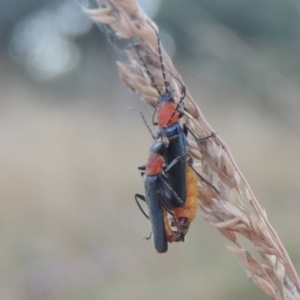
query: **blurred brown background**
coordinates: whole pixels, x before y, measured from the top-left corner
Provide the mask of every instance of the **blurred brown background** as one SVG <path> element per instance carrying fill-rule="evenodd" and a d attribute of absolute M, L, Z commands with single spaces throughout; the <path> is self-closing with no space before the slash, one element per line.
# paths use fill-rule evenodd
<path fill-rule="evenodd" d="M 150 120 L 151 110 L 121 84 L 114 61 L 123 57 L 121 52 L 113 51 L 104 34 L 85 17 L 76 1 L 2 0 L 0 14 L 0 215 L 0 299 L 10 300 L 91 299 L 267 299 L 266 295 L 261 292 L 248 281 L 240 262 L 224 248 L 229 243 L 199 216 L 192 225 L 185 243 L 170 245 L 168 253 L 160 255 L 155 252 L 152 240 L 143 240 L 150 232 L 150 225 L 140 212 L 133 199 L 133 194 L 144 190 L 137 166 L 145 163 L 151 138 L 137 113 L 126 110 L 130 106 L 139 106 Z M 139 2 L 159 25 L 164 46 L 172 56 L 186 84 L 212 126 L 227 143 L 288 251 L 297 269 L 300 270 L 299 210 L 300 176 L 300 102 L 300 2 L 294 1 L 238 0 L 144 1 Z"/>

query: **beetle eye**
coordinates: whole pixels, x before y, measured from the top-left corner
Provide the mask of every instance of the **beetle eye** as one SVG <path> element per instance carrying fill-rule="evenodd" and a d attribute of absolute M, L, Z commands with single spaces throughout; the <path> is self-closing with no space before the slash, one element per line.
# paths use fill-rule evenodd
<path fill-rule="evenodd" d="M 160 104 L 168 102 L 174 103 L 174 101 L 175 103 L 173 94 L 170 90 L 169 92 L 166 92 L 160 96 L 157 103 Z"/>
<path fill-rule="evenodd" d="M 169 144 L 169 143 L 168 139 L 161 138 L 160 140 L 157 140 L 152 143 L 150 147 L 150 151 L 151 153 L 155 153 L 159 154 L 163 156 Z"/>
<path fill-rule="evenodd" d="M 188 218 L 184 217 L 180 217 L 179 220 L 180 225 L 186 225 L 188 222 Z"/>

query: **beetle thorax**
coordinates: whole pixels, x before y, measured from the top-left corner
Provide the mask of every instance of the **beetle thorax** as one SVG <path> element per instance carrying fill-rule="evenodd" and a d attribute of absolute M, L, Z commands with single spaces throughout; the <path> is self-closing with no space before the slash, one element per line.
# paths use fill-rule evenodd
<path fill-rule="evenodd" d="M 169 102 L 165 102 L 161 104 L 160 104 L 157 109 L 157 116 L 158 126 L 162 128 L 164 128 L 170 126 L 179 121 L 179 115 L 178 111 L 175 111 L 177 107 L 177 104 L 175 103 Z"/>

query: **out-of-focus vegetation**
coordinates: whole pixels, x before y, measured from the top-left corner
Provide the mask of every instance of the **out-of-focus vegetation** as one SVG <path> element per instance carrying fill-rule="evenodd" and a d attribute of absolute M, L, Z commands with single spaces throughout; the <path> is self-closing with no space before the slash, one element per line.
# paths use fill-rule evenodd
<path fill-rule="evenodd" d="M 151 241 L 142 241 L 150 232 L 149 223 L 139 211 L 133 199 L 133 193 L 143 191 L 142 181 L 136 166 L 145 163 L 151 138 L 138 115 L 126 110 L 128 106 L 140 106 L 150 120 L 151 109 L 139 101 L 138 97 L 129 93 L 121 83 L 114 61 L 123 57 L 106 42 L 105 36 L 82 13 L 76 1 L 12 1 L 2 1 L 0 13 L 0 166 L 0 299 L 12 300 L 71 299 L 216 299 L 266 299 L 266 295 L 256 289 L 247 279 L 242 268 L 237 261 L 225 248 L 227 242 L 199 216 L 192 225 L 186 243 L 170 245 L 168 254 L 157 255 Z M 172 1 L 140 1 L 160 26 L 163 43 L 171 54 L 186 84 L 211 124 L 227 143 L 291 256 L 296 268 L 300 269 L 299 211 L 300 145 L 300 3 L 296 1 L 226 1 L 208 0 Z"/>

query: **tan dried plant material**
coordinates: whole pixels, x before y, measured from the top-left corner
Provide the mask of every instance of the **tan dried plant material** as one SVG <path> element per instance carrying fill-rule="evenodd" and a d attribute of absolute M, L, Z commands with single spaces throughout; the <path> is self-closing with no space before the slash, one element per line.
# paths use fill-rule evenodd
<path fill-rule="evenodd" d="M 199 174 L 199 205 L 203 213 L 204 219 L 219 230 L 221 234 L 236 245 L 228 248 L 243 262 L 248 278 L 268 295 L 276 299 L 300 299 L 300 280 L 290 259 L 276 232 L 268 221 L 266 213 L 259 204 L 246 180 L 236 164 L 228 148 L 218 134 L 212 138 L 204 140 L 196 140 L 189 134 L 190 153 L 194 160 L 194 168 Z M 133 40 L 159 89 L 163 91 L 165 89 L 159 57 L 157 36 L 152 26 L 157 27 L 137 4 L 135 0 L 97 0 L 98 8 L 85 10 L 92 20 L 101 25 L 108 25 L 119 38 Z M 147 103 L 155 106 L 158 98 L 158 94 L 150 79 L 136 51 L 133 46 L 125 50 L 129 62 L 117 62 L 121 78 L 127 87 L 133 92 L 139 93 Z M 187 111 L 182 119 L 199 139 L 210 135 L 214 130 L 205 119 L 201 111 L 187 90 L 184 104 Z M 167 80 L 173 88 L 176 100 L 180 99 L 182 86 L 182 80 L 167 54 L 162 47 L 162 55 L 166 71 Z M 238 237 L 240 234 L 251 242 L 261 258 L 261 262 L 253 258 L 249 251 L 245 249 Z"/>

